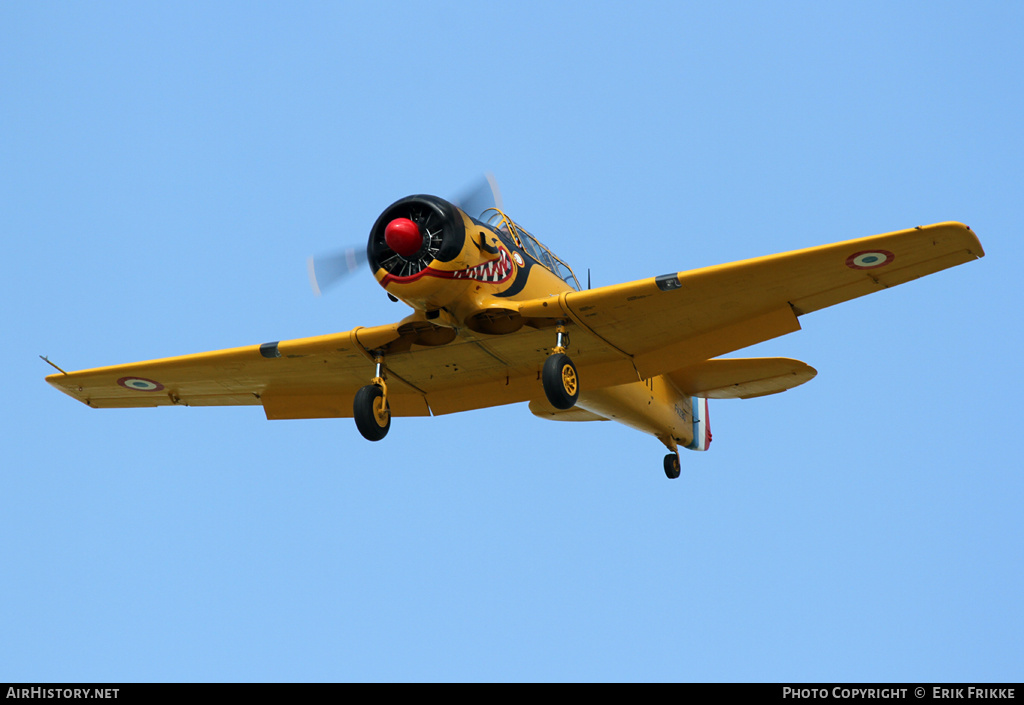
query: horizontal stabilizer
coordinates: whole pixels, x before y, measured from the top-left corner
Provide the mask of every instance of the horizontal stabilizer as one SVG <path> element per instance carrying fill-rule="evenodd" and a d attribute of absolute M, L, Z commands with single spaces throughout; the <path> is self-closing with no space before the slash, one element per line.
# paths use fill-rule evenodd
<path fill-rule="evenodd" d="M 672 372 L 667 375 L 682 393 L 711 399 L 752 398 L 782 392 L 809 381 L 816 375 L 816 370 L 801 361 L 785 358 L 735 358 L 731 359 L 712 359 Z"/>

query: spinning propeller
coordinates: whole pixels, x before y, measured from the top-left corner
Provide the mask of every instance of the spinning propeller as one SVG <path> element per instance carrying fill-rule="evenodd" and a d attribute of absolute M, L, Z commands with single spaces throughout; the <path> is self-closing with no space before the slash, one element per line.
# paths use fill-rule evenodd
<path fill-rule="evenodd" d="M 404 270 L 417 271 L 430 263 L 439 248 L 438 234 L 428 214 L 411 213 L 404 217 L 395 217 L 385 228 L 385 243 L 394 254 L 389 260 L 389 271 Z M 335 285 L 365 265 L 367 261 L 367 246 L 353 246 L 320 256 L 307 258 L 307 267 L 311 286 L 315 295 L 320 296 L 322 291 Z M 479 217 L 486 209 L 494 207 L 502 209 L 502 200 L 496 181 L 492 174 L 486 173 L 450 202 L 472 217 Z"/>

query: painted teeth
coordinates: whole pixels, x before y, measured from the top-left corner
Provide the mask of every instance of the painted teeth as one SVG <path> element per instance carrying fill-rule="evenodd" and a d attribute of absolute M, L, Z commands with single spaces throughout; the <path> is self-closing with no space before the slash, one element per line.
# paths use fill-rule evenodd
<path fill-rule="evenodd" d="M 511 261 L 505 251 L 501 250 L 499 260 L 488 262 L 469 269 L 456 272 L 453 277 L 459 279 L 471 279 L 484 282 L 497 283 L 507 278 L 511 271 Z"/>

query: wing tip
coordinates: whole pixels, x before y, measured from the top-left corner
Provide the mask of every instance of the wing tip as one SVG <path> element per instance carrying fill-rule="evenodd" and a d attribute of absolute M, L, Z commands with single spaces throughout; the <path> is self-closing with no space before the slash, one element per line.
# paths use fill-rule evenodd
<path fill-rule="evenodd" d="M 956 221 L 947 221 L 924 226 L 916 226 L 914 230 L 922 230 L 943 229 L 956 231 L 955 237 L 962 242 L 964 249 L 976 258 L 981 258 L 985 256 L 985 252 L 978 236 L 971 227 L 962 222 Z"/>

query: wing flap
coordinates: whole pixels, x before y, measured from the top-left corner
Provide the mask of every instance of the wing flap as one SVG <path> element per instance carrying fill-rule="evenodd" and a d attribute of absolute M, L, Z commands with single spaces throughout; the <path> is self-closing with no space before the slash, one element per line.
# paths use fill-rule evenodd
<path fill-rule="evenodd" d="M 725 321 L 719 326 L 697 332 L 681 339 L 653 350 L 640 353 L 634 356 L 634 363 L 641 377 L 646 378 L 702 361 L 800 330 L 800 324 L 792 307 L 786 306 L 746 319 Z"/>
<path fill-rule="evenodd" d="M 327 418 L 351 418 L 353 414 L 353 405 L 355 393 L 346 391 L 333 394 L 278 394 L 270 393 L 262 395 L 262 402 L 267 419 L 272 420 Z M 388 405 L 394 417 L 429 416 L 430 412 L 424 397 L 418 394 L 394 394 L 389 392 Z"/>

